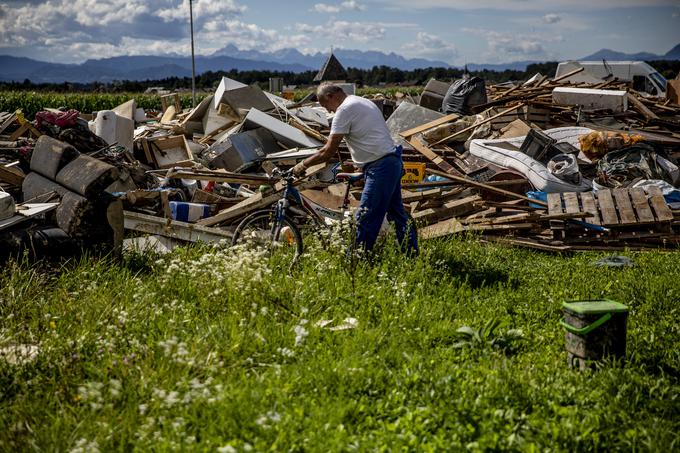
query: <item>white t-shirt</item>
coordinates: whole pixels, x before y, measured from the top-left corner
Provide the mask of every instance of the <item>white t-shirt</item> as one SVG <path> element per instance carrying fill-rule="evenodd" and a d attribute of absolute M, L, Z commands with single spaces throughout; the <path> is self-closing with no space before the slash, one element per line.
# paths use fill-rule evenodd
<path fill-rule="evenodd" d="M 352 159 L 357 165 L 361 166 L 379 159 L 386 155 L 394 152 L 395 146 L 380 109 L 370 100 L 354 95 L 348 95 L 337 109 L 332 124 L 330 134 L 344 134 Z"/>

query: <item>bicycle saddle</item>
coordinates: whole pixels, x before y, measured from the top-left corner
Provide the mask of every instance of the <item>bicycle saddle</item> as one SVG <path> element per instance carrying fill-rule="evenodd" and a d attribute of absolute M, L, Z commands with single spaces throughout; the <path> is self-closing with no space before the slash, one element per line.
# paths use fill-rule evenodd
<path fill-rule="evenodd" d="M 364 176 L 363 172 L 359 172 L 355 173 L 338 173 L 335 177 L 336 181 L 341 182 L 347 181 L 351 183 L 361 180 Z"/>

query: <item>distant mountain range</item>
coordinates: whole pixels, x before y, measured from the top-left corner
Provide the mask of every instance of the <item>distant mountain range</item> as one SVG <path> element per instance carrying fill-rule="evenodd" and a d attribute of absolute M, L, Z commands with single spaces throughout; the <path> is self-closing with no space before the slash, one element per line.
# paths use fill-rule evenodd
<path fill-rule="evenodd" d="M 0 81 L 21 81 L 28 79 L 35 83 L 64 83 L 111 82 L 115 80 L 156 80 L 171 77 L 187 77 L 191 75 L 191 60 L 188 56 L 126 56 L 88 60 L 81 64 L 63 64 L 43 62 L 24 57 L 0 56 Z M 320 69 L 328 55 L 323 53 L 307 55 L 289 48 L 273 52 L 245 51 L 229 45 L 211 55 L 196 57 L 196 73 L 225 70 L 264 70 L 298 72 Z M 408 59 L 395 53 L 339 49 L 335 49 L 334 54 L 346 68 L 353 67 L 363 69 L 369 69 L 375 66 L 387 66 L 407 70 L 431 67 L 452 67 L 445 62 L 420 58 Z M 664 55 L 656 55 L 648 52 L 629 54 L 603 49 L 580 60 L 589 60 L 680 60 L 680 43 Z M 504 64 L 467 64 L 469 70 L 525 70 L 528 65 L 540 61 L 521 61 Z"/>
<path fill-rule="evenodd" d="M 632 54 L 628 54 L 607 49 L 602 49 L 595 53 L 581 59 L 582 60 L 600 60 L 604 59 L 613 61 L 618 60 L 680 60 L 680 43 L 663 55 L 659 55 L 647 52 L 643 52 Z"/>
<path fill-rule="evenodd" d="M 332 51 L 345 68 L 370 69 L 375 66 L 387 66 L 407 70 L 431 67 L 450 67 L 450 65 L 442 61 L 424 59 L 420 58 L 408 59 L 392 52 L 388 54 L 377 51 L 366 51 L 343 49 L 336 49 Z M 320 68 L 328 57 L 327 53 L 318 52 L 314 54 L 306 55 L 295 49 L 288 48 L 273 52 L 260 52 L 255 50 L 241 51 L 233 45 L 229 45 L 214 53 L 213 56 L 227 56 L 242 59 L 292 64 L 299 64 L 314 69 Z"/>
<path fill-rule="evenodd" d="M 191 59 L 187 57 L 153 56 L 124 56 L 93 60 L 88 60 L 81 64 L 62 64 L 42 62 L 22 57 L 0 56 L 0 81 L 21 81 L 28 79 L 35 83 L 61 83 L 65 81 L 74 83 L 101 82 L 110 82 L 116 80 L 156 80 L 171 77 L 191 77 Z M 241 59 L 224 56 L 196 56 L 196 73 L 234 69 L 243 70 L 268 70 L 302 72 L 311 69 L 301 65 Z"/>

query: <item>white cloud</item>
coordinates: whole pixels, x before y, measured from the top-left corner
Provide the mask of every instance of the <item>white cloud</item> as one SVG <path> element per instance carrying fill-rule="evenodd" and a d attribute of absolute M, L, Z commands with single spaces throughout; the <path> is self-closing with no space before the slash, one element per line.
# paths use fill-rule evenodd
<path fill-rule="evenodd" d="M 312 9 L 312 11 L 313 11 L 321 13 L 336 13 L 340 12 L 340 8 L 339 6 L 331 5 L 320 3 L 317 4 L 316 3 Z"/>
<path fill-rule="evenodd" d="M 543 21 L 549 24 L 553 24 L 558 22 L 561 20 L 561 16 L 557 14 L 552 13 L 548 13 L 550 14 L 547 14 L 542 17 Z"/>
<path fill-rule="evenodd" d="M 366 9 L 365 6 L 361 5 L 355 0 L 347 0 L 349 1 L 344 1 L 341 3 L 341 7 L 347 10 L 349 10 L 362 11 Z"/>
<path fill-rule="evenodd" d="M 32 3 L 8 7 L 0 3 L 0 48 L 28 48 L 40 50 L 42 54 L 50 55 L 52 61 L 74 62 L 81 57 L 92 58 L 126 54 L 153 54 L 185 51 L 188 32 L 189 0 L 145 0 L 132 2 L 128 0 L 49 0 L 39 3 Z M 198 40 L 202 32 L 211 22 L 228 24 L 247 9 L 232 0 L 193 0 L 194 26 Z M 269 32 L 254 33 L 252 27 L 240 27 L 250 32 L 245 36 L 264 36 Z"/>
<path fill-rule="evenodd" d="M 332 4 L 318 3 L 313 6 L 311 10 L 312 11 L 320 13 L 329 13 L 334 14 L 338 13 L 342 11 L 363 11 L 367 8 L 355 0 L 347 0 L 337 4 Z"/>
<path fill-rule="evenodd" d="M 403 46 L 403 50 L 410 56 L 415 57 L 439 58 L 451 63 L 458 54 L 458 51 L 455 45 L 450 43 L 435 35 L 424 32 L 418 32 L 416 36 L 416 41 Z"/>
<path fill-rule="evenodd" d="M 232 0 L 197 0 L 192 3 L 193 14 L 194 18 L 222 16 L 232 16 L 242 14 L 248 8 L 239 5 Z M 170 4 L 165 8 L 157 8 L 154 14 L 167 21 L 180 20 L 186 20 L 189 16 L 189 0 L 182 0 L 178 5 L 176 1 L 165 2 Z"/>
<path fill-rule="evenodd" d="M 276 30 L 270 29 L 265 29 L 253 24 L 246 23 L 236 20 L 223 21 L 219 20 L 207 21 L 200 36 L 199 45 L 202 53 L 208 54 L 224 47 L 228 44 L 232 44 L 242 50 L 266 50 L 271 49 L 281 42 L 282 38 Z"/>
<path fill-rule="evenodd" d="M 323 25 L 313 25 L 301 23 L 295 24 L 295 29 L 299 32 L 313 34 L 323 34 L 334 42 L 338 43 L 350 41 L 361 43 L 366 43 L 384 39 L 386 28 L 384 24 L 372 22 L 353 22 L 333 20 Z"/>
<path fill-rule="evenodd" d="M 544 46 L 544 42 L 557 42 L 564 38 L 560 36 L 544 37 L 542 36 L 500 32 L 493 30 L 489 30 L 478 28 L 462 28 L 463 31 L 486 39 L 489 50 L 493 58 L 497 59 L 505 57 L 533 57 L 531 58 L 545 57 L 547 52 Z"/>
<path fill-rule="evenodd" d="M 633 0 L 510 0 L 503 1 L 493 0 L 477 0 L 473 1 L 465 0 L 379 0 L 386 4 L 389 9 L 398 10 L 405 8 L 422 10 L 435 9 L 472 10 L 486 9 L 504 11 L 510 10 L 515 11 L 534 11 L 562 9 L 567 10 L 597 10 L 629 7 L 652 6 L 673 6 L 677 4 L 677 0 Z"/>

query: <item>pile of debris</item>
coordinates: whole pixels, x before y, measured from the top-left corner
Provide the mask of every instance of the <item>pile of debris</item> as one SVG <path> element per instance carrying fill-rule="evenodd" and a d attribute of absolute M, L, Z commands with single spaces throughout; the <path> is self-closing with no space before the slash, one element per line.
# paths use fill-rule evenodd
<path fill-rule="evenodd" d="M 475 231 L 484 239 L 549 250 L 670 247 L 678 243 L 675 201 L 679 201 L 680 107 L 677 100 L 646 97 L 614 79 L 596 84 L 572 83 L 560 78 L 537 77 L 512 86 L 485 86 L 483 79 L 467 78 L 452 83 L 430 80 L 420 96 L 375 96 L 374 102 L 382 110 L 395 142 L 402 143 L 406 173 L 403 180 L 403 201 L 418 225 L 422 239 Z M 280 198 L 284 186 L 274 177 L 273 168 L 287 168 L 314 153 L 327 139 L 332 118 L 311 96 L 298 103 L 225 77 L 213 95 L 205 97 L 195 108 L 183 110 L 177 93 L 161 95 L 162 112 L 144 112 L 131 100 L 112 110 L 85 115 L 78 112 L 47 109 L 30 122 L 17 113 L 0 113 L 0 146 L 0 242 L 7 251 L 64 245 L 121 247 L 123 228 L 148 235 L 134 240 L 166 249 L 185 242 L 229 240 L 238 222 L 253 211 L 269 207 Z M 312 170 L 297 183 L 304 196 L 332 210 L 342 206 L 344 185 L 335 182 L 335 176 L 351 156 L 343 145 L 335 162 Z M 344 84 L 346 91 L 354 93 L 353 84 Z M 359 186 L 351 191 L 355 197 L 362 191 Z"/>

